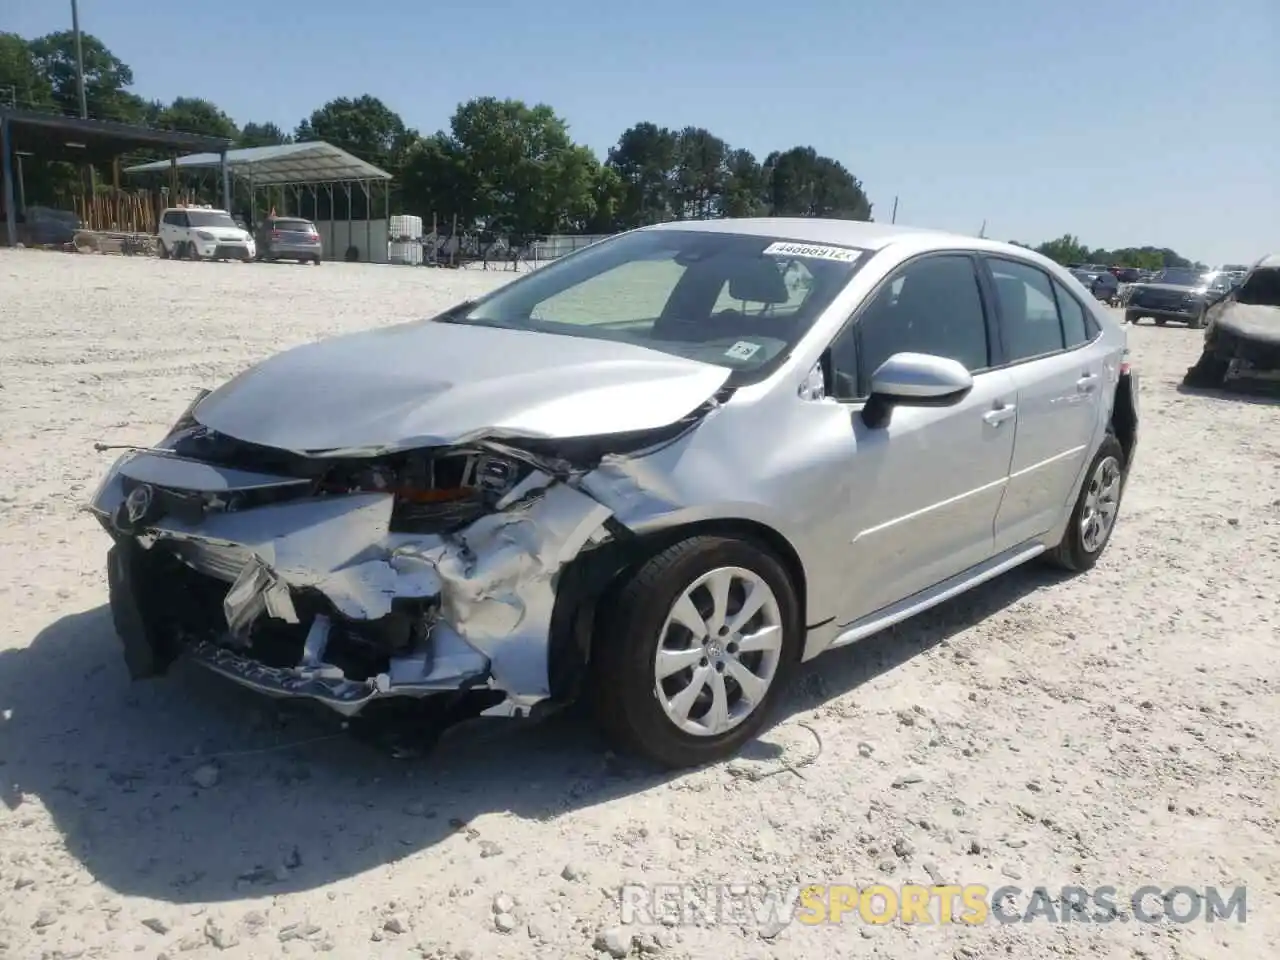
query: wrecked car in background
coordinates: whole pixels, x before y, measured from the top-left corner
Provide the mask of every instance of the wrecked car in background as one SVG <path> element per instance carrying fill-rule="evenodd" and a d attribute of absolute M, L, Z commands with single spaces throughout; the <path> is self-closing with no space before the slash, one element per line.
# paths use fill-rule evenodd
<path fill-rule="evenodd" d="M 1262 258 L 1246 275 L 1245 279 L 1208 310 L 1202 354 L 1184 377 L 1184 384 L 1193 387 L 1218 387 L 1237 379 L 1280 379 L 1280 253 Z"/>
<path fill-rule="evenodd" d="M 301 346 L 270 358 L 196 400 L 154 448 L 131 448 L 111 467 L 90 506 L 114 540 L 108 562 L 111 609 L 133 677 L 157 676 L 181 655 L 269 696 L 312 698 L 348 716 L 408 703 L 404 723 L 429 728 L 469 715 L 535 715 L 587 696 L 613 742 L 675 767 L 724 757 L 760 729 L 795 663 L 867 636 L 1039 555 L 1075 571 L 1092 567 L 1109 540 L 1137 440 L 1137 397 L 1123 330 L 1056 265 L 1028 250 L 979 239 L 850 221 L 766 219 L 656 225 L 609 238 L 436 317 Z"/>

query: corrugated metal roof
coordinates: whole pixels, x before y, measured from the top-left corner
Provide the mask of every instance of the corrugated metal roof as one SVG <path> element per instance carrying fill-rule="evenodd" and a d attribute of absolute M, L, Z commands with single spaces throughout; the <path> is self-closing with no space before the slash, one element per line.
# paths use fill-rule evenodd
<path fill-rule="evenodd" d="M 235 175 L 252 179 L 256 186 L 367 180 L 390 180 L 391 174 L 337 147 L 322 141 L 307 142 L 229 150 L 226 154 L 227 163 Z M 176 158 L 178 168 L 194 169 L 219 167 L 222 158 L 216 153 L 198 153 Z M 123 171 L 129 174 L 163 172 L 169 169 L 170 161 L 162 160 L 130 167 Z"/>

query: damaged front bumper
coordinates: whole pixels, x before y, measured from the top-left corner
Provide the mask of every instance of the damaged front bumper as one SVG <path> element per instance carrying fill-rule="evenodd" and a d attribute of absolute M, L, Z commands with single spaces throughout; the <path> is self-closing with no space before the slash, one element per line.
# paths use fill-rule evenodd
<path fill-rule="evenodd" d="M 129 453 L 117 460 L 88 505 L 114 539 L 108 565 L 111 610 L 133 677 L 161 674 L 180 655 L 267 696 L 312 698 L 346 715 L 355 715 L 374 699 L 474 691 L 492 693 L 489 714 L 522 714 L 551 695 L 548 652 L 558 573 L 584 550 L 610 539 L 611 509 L 594 496 L 534 468 L 478 518 L 448 533 L 396 533 L 392 520 L 395 494 L 388 492 L 317 493 L 307 480 L 218 466 L 156 450 Z"/>

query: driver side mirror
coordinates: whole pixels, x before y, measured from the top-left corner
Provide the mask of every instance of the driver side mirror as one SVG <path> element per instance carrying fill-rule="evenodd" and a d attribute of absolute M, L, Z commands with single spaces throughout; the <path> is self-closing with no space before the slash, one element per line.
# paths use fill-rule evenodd
<path fill-rule="evenodd" d="M 927 354 L 902 352 L 892 355 L 873 373 L 870 394 L 862 412 L 864 423 L 873 429 L 885 426 L 895 406 L 949 406 L 960 402 L 973 388 L 973 378 L 964 365 L 953 359 Z"/>

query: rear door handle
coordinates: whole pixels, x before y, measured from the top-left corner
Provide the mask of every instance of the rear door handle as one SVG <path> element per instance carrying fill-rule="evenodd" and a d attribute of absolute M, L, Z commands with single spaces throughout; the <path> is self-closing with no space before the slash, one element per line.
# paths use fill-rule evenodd
<path fill-rule="evenodd" d="M 983 418 L 986 423 L 993 426 L 998 426 L 1007 420 L 1012 418 L 1016 413 L 1016 405 L 1001 405 L 983 414 Z"/>
<path fill-rule="evenodd" d="M 1076 382 L 1077 390 L 1082 393 L 1087 393 L 1095 390 L 1098 378 L 1097 374 L 1090 372 L 1085 372 Z"/>

